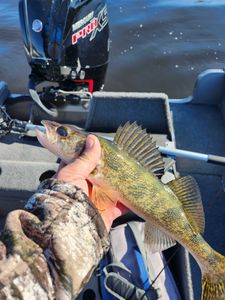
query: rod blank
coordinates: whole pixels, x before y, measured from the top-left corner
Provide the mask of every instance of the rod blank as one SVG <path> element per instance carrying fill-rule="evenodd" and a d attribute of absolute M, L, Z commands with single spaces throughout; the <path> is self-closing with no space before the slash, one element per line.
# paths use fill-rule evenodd
<path fill-rule="evenodd" d="M 206 154 L 195 152 L 184 150 L 167 148 L 165 147 L 159 147 L 159 151 L 164 154 L 175 157 L 180 157 L 192 159 L 204 161 L 210 163 L 218 164 L 221 165 L 225 165 L 225 157 L 221 156 Z"/>
<path fill-rule="evenodd" d="M 172 157 L 180 157 L 198 160 L 221 165 L 225 165 L 225 157 L 214 155 L 201 153 L 190 151 L 178 149 L 173 149 L 165 147 L 160 147 L 158 148 L 161 153 Z M 32 124 L 27 123 L 26 125 L 26 129 L 29 130 L 33 130 L 38 129 L 43 132 L 45 132 L 46 131 L 44 126 L 40 126 Z"/>

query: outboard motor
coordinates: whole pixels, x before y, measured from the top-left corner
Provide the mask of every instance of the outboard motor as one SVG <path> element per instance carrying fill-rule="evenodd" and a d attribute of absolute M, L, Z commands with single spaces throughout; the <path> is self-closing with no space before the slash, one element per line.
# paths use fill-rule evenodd
<path fill-rule="evenodd" d="M 29 89 L 32 99 L 46 112 L 54 116 L 54 111 L 50 109 L 52 103 L 68 102 L 76 104 L 83 100 L 86 104 L 93 91 L 100 90 L 103 86 L 108 62 L 109 44 L 109 32 L 106 1 L 102 0 L 19 0 L 19 9 L 20 21 L 24 46 L 28 61 L 31 67 L 31 71 L 29 83 Z"/>

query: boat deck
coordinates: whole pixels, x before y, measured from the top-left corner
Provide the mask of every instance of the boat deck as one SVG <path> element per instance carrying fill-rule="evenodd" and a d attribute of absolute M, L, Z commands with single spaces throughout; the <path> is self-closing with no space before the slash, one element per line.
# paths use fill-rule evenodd
<path fill-rule="evenodd" d="M 186 103 L 173 101 L 169 102 L 165 94 L 138 93 L 115 93 L 101 92 L 96 94 L 89 112 L 89 120 L 83 124 L 86 129 L 94 132 L 109 133 L 115 132 L 116 128 L 125 121 L 137 121 L 155 135 L 159 145 L 174 147 L 181 149 L 217 155 L 225 156 L 225 134 L 224 106 L 223 97 L 218 97 L 217 101 L 210 101 L 204 97 L 197 97 L 193 96 L 192 101 Z M 22 208 L 28 197 L 34 192 L 40 181 L 40 177 L 47 171 L 57 170 L 56 157 L 40 146 L 35 138 L 25 137 L 19 139 L 17 135 L 11 134 L 1 138 L 0 143 L 0 226 L 4 224 L 5 215 L 13 209 Z M 201 190 L 206 220 L 205 238 L 214 249 L 225 255 L 225 205 L 224 182 L 225 168 L 222 166 L 185 158 L 176 158 L 176 169 L 182 175 L 192 174 L 199 184 Z M 196 300 L 200 299 L 201 289 L 201 276 L 200 271 L 195 261 L 191 258 L 191 264 L 194 289 L 194 296 Z M 79 120 L 79 125 L 82 125 L 82 117 Z M 186 295 L 185 299 L 189 300 Z"/>

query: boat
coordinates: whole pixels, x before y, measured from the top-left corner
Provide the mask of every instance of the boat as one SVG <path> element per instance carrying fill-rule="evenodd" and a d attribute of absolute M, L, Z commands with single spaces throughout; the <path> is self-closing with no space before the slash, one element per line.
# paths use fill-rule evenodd
<path fill-rule="evenodd" d="M 23 208 L 28 199 L 35 191 L 40 182 L 54 174 L 58 167 L 58 159 L 38 143 L 35 133 L 36 128 L 42 129 L 41 120 L 46 119 L 75 125 L 86 131 L 112 139 L 117 128 L 122 124 L 135 121 L 153 135 L 165 161 L 165 173 L 161 179 L 165 183 L 181 175 L 193 175 L 200 186 L 206 218 L 206 227 L 205 238 L 214 249 L 225 255 L 225 224 L 224 220 L 225 210 L 224 182 L 225 148 L 224 121 L 225 113 L 225 69 L 209 69 L 200 74 L 196 80 L 192 95 L 186 98 L 170 99 L 166 93 L 101 91 L 108 62 L 108 51 L 109 34 L 106 1 L 65 1 L 61 7 L 62 1 L 38 1 L 32 5 L 30 1 L 19 0 L 19 11 L 23 42 L 31 70 L 28 88 L 30 94 L 12 94 L 6 82 L 0 81 L 0 226 L 3 230 L 6 215 L 13 210 Z M 168 287 L 168 283 L 163 274 L 168 271 L 179 293 L 178 299 L 189 300 L 200 300 L 201 290 L 200 268 L 180 244 L 163 252 L 162 265 L 157 266 L 159 260 L 152 256 L 150 260 L 155 275 L 150 279 L 156 282 L 161 280 L 164 292 Z M 100 284 L 95 273 L 88 284 L 81 293 L 77 300 L 91 299 L 90 290 L 96 290 L 95 286 Z M 129 214 L 114 222 L 114 228 L 137 220 L 135 215 Z M 48 85 L 40 87 L 44 81 L 48 81 Z"/>
<path fill-rule="evenodd" d="M 225 226 L 224 217 L 225 213 L 224 178 L 225 137 L 224 132 L 225 96 L 225 87 L 224 83 L 225 73 L 224 69 L 209 69 L 200 74 L 197 79 L 191 96 L 183 99 L 169 99 L 165 93 L 144 93 L 108 92 L 104 91 L 94 92 L 88 108 L 83 107 L 82 103 L 74 105 L 65 103 L 58 108 L 58 117 L 50 116 L 39 107 L 32 99 L 30 95 L 11 94 L 9 88 L 5 82 L 0 82 L 0 172 L 0 208 L 1 226 L 2 228 L 7 214 L 14 209 L 23 208 L 29 196 L 33 194 L 42 179 L 52 176 L 58 165 L 56 157 L 40 146 L 35 136 L 33 128 L 40 125 L 41 119 L 50 119 L 65 123 L 72 123 L 89 132 L 93 132 L 111 138 L 120 124 L 130 121 L 135 121 L 153 135 L 158 145 L 162 150 L 167 168 L 162 179 L 165 183 L 175 176 L 191 174 L 195 177 L 200 187 L 206 218 L 206 228 L 205 237 L 212 247 L 224 255 L 225 251 Z M 178 245 L 165 251 L 165 257 L 174 257 L 170 260 L 169 265 L 182 299 L 188 300 L 200 299 L 201 287 L 200 269 L 182 246 Z M 186 150 L 180 152 L 175 150 Z M 166 148 L 169 152 L 165 153 Z"/>

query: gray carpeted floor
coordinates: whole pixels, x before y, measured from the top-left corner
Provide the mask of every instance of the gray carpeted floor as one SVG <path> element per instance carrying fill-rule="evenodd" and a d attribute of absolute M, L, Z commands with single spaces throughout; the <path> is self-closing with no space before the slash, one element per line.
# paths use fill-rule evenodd
<path fill-rule="evenodd" d="M 3 217 L 12 210 L 22 208 L 31 194 L 35 191 L 40 182 L 40 176 L 47 171 L 56 170 L 57 166 L 56 162 L 57 158 L 48 151 L 40 146 L 36 138 L 25 138 L 19 139 L 17 135 L 11 134 L 1 138 L 0 147 L 0 199 L 1 203 L 0 210 L 0 217 Z"/>

